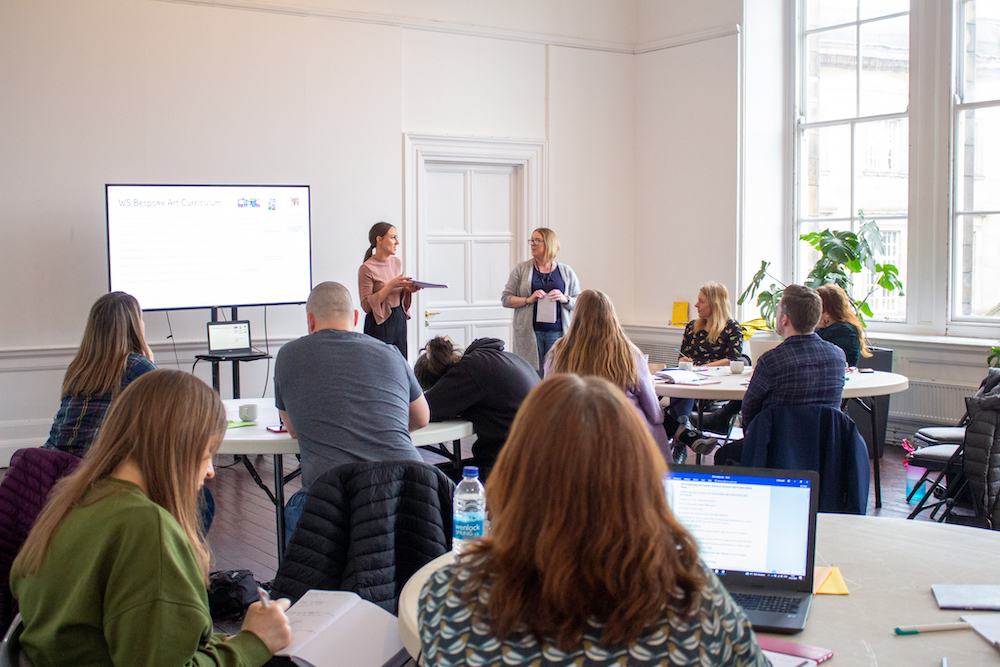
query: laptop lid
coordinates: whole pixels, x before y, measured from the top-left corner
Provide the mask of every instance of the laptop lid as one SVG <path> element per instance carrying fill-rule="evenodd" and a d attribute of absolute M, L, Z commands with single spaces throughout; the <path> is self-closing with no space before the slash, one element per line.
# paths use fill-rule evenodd
<path fill-rule="evenodd" d="M 211 322 L 207 323 L 209 355 L 218 356 L 234 356 L 252 353 L 251 343 L 250 324 L 249 320 L 235 320 L 224 322 Z"/>
<path fill-rule="evenodd" d="M 671 511 L 698 541 L 702 561 L 712 569 L 727 588 L 754 589 L 762 594 L 788 592 L 811 593 L 813 586 L 816 520 L 819 481 L 817 472 L 714 466 L 679 466 L 672 467 L 664 483 Z"/>

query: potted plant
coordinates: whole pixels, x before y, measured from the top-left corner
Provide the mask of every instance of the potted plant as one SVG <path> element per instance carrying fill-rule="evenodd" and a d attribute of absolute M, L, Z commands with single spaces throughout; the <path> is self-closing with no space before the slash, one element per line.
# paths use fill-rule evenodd
<path fill-rule="evenodd" d="M 1000 345 L 995 345 L 988 349 L 988 366 L 993 367 L 1000 367 Z"/>

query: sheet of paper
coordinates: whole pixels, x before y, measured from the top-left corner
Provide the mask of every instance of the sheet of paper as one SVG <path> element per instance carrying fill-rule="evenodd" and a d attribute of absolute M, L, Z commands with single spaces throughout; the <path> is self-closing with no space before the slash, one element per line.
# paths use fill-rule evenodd
<path fill-rule="evenodd" d="M 357 594 L 344 591 L 328 591 L 312 589 L 308 591 L 286 612 L 292 632 L 291 643 L 285 648 L 276 655 L 287 656 L 295 655 L 318 634 L 347 612 L 352 607 L 361 600 Z"/>
<path fill-rule="evenodd" d="M 814 583 L 813 590 L 814 594 L 822 594 L 845 595 L 849 594 L 846 584 L 838 567 L 823 567 L 817 566 L 814 570 Z"/>
<path fill-rule="evenodd" d="M 549 300 L 548 298 L 544 298 L 535 303 L 537 307 L 535 315 L 535 321 L 541 323 L 554 323 L 556 320 L 556 312 L 557 302 Z"/>
<path fill-rule="evenodd" d="M 940 609 L 956 609 L 979 610 L 1000 611 L 1000 585 L 962 585 L 932 584 L 932 591 Z"/>
<path fill-rule="evenodd" d="M 303 647 L 295 652 L 295 656 L 305 660 L 316 667 L 337 667 L 341 666 L 362 667 L 381 667 L 404 649 L 399 633 L 397 617 L 373 604 L 359 599 L 359 603 L 350 608 L 343 616 L 317 634 Z"/>
<path fill-rule="evenodd" d="M 812 667 L 818 664 L 816 661 L 810 659 L 773 652 L 774 651 L 763 650 L 764 655 L 768 658 L 772 667 Z"/>
<path fill-rule="evenodd" d="M 415 286 L 423 289 L 432 288 L 449 288 L 449 284 L 440 284 L 428 282 L 413 280 L 412 283 Z"/>
<path fill-rule="evenodd" d="M 1000 615 L 994 614 L 967 614 L 961 616 L 961 620 L 966 622 L 984 639 L 996 648 L 1000 649 Z"/>
<path fill-rule="evenodd" d="M 694 385 L 717 384 L 721 382 L 718 378 L 708 377 L 704 377 L 694 372 L 677 369 L 665 369 L 656 374 L 658 378 L 666 379 L 674 384 L 687 385 Z"/>

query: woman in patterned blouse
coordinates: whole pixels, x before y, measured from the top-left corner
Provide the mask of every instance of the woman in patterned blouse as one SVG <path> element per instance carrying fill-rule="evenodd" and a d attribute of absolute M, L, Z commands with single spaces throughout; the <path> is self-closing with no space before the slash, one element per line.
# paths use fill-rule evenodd
<path fill-rule="evenodd" d="M 724 285 L 709 281 L 701 287 L 695 307 L 699 317 L 689 322 L 685 328 L 679 361 L 692 361 L 695 365 L 714 366 L 728 365 L 730 361 L 741 358 L 743 335 L 739 322 L 731 318 L 728 290 Z M 703 454 L 710 452 L 718 442 L 711 443 L 709 438 L 696 438 L 686 429 L 684 423 L 694 407 L 694 399 L 671 399 L 664 422 L 668 435 L 674 439 L 673 454 L 674 463 L 681 464 L 685 462 L 688 445 L 696 441 L 700 447 L 695 450 Z M 739 401 L 734 401 L 722 409 L 729 415 L 739 412 Z"/>
<path fill-rule="evenodd" d="M 421 665 L 435 667 L 458 665 L 529 665 L 536 666 L 699 665 L 763 667 L 767 664 L 746 616 L 699 557 L 695 540 L 671 514 L 661 480 L 667 467 L 642 419 L 617 387 L 599 377 L 561 374 L 545 380 L 526 398 L 486 487 L 492 520 L 489 537 L 476 542 L 454 562 L 433 574 L 420 594 L 418 621 L 422 650 Z"/>

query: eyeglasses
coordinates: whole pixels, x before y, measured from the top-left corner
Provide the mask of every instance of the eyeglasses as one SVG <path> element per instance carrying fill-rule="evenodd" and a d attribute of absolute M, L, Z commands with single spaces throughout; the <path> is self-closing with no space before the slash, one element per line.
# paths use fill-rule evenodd
<path fill-rule="evenodd" d="M 529 241 L 529 245 L 531 245 L 544 244 L 544 240 L 542 239 L 530 239 Z"/>

